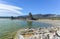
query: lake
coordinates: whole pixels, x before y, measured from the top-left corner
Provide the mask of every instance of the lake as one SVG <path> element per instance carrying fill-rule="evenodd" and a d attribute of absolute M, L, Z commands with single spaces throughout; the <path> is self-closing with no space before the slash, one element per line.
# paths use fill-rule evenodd
<path fill-rule="evenodd" d="M 41 22 L 31 21 L 20 20 L 16 20 L 6 19 L 0 19 L 0 39 L 8 39 L 12 34 L 12 33 L 17 31 L 22 28 L 33 28 L 44 27 L 48 27 L 53 25 Z"/>

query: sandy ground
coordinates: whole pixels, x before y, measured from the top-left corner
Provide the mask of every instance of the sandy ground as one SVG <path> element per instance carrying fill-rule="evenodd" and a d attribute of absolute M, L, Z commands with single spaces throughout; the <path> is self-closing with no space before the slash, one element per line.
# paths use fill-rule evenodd
<path fill-rule="evenodd" d="M 48 23 L 53 25 L 54 26 L 60 26 L 60 20 L 50 20 L 46 19 L 42 19 L 40 20 L 36 20 L 39 22 Z"/>

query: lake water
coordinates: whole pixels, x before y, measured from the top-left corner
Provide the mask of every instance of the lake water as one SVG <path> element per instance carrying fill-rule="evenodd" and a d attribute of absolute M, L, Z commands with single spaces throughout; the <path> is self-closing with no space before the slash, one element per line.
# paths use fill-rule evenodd
<path fill-rule="evenodd" d="M 0 39 L 8 39 L 7 36 L 10 36 L 11 33 L 16 31 L 22 28 L 28 28 L 26 27 L 31 28 L 44 27 L 48 27 L 53 25 L 44 23 L 41 22 L 29 21 L 17 20 L 5 19 L 0 19 Z"/>

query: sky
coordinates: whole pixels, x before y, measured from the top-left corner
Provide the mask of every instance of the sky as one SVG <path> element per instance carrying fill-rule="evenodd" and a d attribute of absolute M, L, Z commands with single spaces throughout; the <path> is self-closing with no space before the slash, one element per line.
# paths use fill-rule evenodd
<path fill-rule="evenodd" d="M 32 14 L 60 14 L 60 0 L 0 0 L 0 16 L 15 16 L 28 15 L 30 11 Z"/>

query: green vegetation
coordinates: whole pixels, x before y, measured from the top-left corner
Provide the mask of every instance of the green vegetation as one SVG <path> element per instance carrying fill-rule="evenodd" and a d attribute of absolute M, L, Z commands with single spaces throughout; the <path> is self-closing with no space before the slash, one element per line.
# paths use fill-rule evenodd
<path fill-rule="evenodd" d="M 32 13 L 30 11 L 29 13 L 29 18 L 32 19 L 33 19 Z"/>

